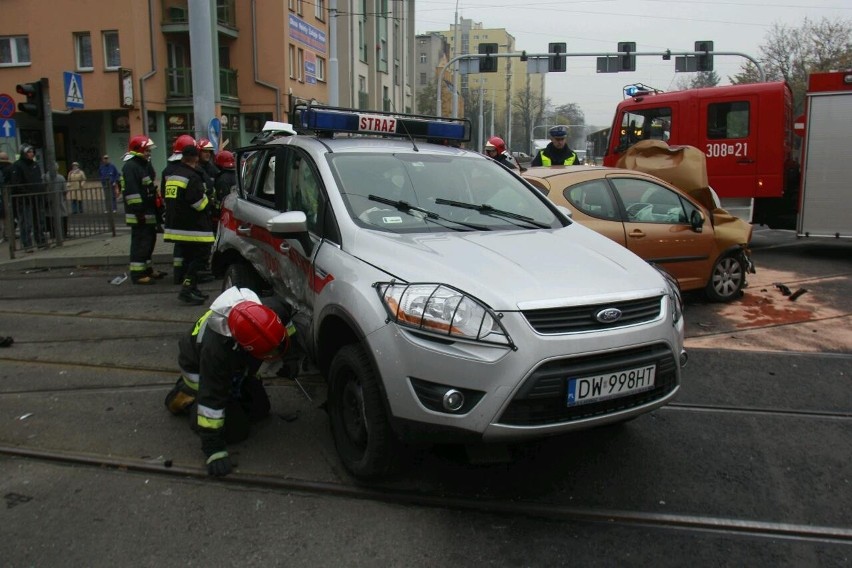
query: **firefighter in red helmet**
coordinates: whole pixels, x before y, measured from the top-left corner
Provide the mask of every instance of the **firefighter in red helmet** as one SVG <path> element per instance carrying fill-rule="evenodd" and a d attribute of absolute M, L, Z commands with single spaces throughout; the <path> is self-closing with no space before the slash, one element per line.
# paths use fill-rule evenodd
<path fill-rule="evenodd" d="M 242 441 L 249 435 L 250 424 L 266 417 L 270 409 L 269 399 L 261 382 L 256 375 L 262 361 L 280 358 L 288 349 L 294 328 L 289 323 L 289 314 L 282 303 L 273 303 L 274 309 L 263 304 L 252 290 L 232 287 L 215 299 L 210 308 L 196 323 L 190 333 L 179 340 L 179 364 L 182 375 L 165 399 L 166 408 L 175 415 L 188 413 L 195 429 L 200 435 L 208 473 L 215 476 L 227 475 L 233 468 L 227 450 L 227 444 Z"/>
<path fill-rule="evenodd" d="M 131 228 L 130 257 L 130 271 L 131 281 L 135 284 L 153 284 L 155 280 L 164 277 L 166 273 L 153 270 L 152 257 L 156 241 L 156 234 L 158 225 L 156 175 L 150 160 L 151 152 L 156 146 L 151 139 L 144 135 L 138 135 L 131 138 L 128 145 L 128 151 L 123 158 L 124 162 L 120 179 L 120 185 L 125 207 L 125 221 Z"/>
<path fill-rule="evenodd" d="M 492 136 L 487 140 L 485 147 L 485 154 L 505 167 L 509 169 L 519 169 L 518 165 L 510 155 L 506 152 L 506 148 L 504 140 L 497 136 Z"/>
<path fill-rule="evenodd" d="M 215 156 L 215 163 L 219 170 L 219 172 L 214 182 L 215 198 L 220 210 L 222 202 L 236 184 L 235 163 L 235 158 L 233 153 L 226 150 L 222 150 Z"/>

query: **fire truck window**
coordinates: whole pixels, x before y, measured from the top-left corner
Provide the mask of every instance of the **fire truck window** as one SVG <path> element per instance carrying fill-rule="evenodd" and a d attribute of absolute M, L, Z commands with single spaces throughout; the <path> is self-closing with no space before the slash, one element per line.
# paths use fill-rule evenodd
<path fill-rule="evenodd" d="M 707 112 L 707 138 L 711 140 L 745 138 L 749 136 L 749 124 L 750 106 L 748 101 L 737 101 L 735 102 L 713 103 L 708 105 Z"/>

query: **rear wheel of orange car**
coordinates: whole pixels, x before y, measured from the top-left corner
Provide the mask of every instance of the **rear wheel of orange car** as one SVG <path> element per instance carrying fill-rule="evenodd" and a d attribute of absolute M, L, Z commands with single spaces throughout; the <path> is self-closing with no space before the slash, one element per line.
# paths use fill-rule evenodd
<path fill-rule="evenodd" d="M 741 292 L 745 284 L 746 276 L 745 264 L 741 255 L 737 254 L 729 254 L 721 257 L 714 264 L 709 281 L 705 289 L 706 294 L 710 300 L 717 302 L 729 302 L 741 296 Z"/>

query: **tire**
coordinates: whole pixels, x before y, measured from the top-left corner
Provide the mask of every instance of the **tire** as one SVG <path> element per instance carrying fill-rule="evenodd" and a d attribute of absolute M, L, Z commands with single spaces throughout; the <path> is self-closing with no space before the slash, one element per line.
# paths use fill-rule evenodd
<path fill-rule="evenodd" d="M 329 386 L 328 409 L 333 437 L 340 459 L 347 470 L 356 477 L 364 479 L 380 477 L 390 472 L 394 457 L 395 439 L 389 423 L 378 378 L 375 373 L 366 352 L 360 345 L 352 344 L 344 347 L 333 357 L 328 374 Z"/>
<path fill-rule="evenodd" d="M 242 262 L 235 262 L 228 265 L 223 278 L 222 292 L 234 286 L 241 288 L 248 288 L 259 294 L 263 287 L 262 280 L 253 268 L 247 264 Z"/>
<path fill-rule="evenodd" d="M 718 302 L 729 302 L 740 297 L 743 288 L 746 280 L 746 274 L 745 265 L 741 255 L 737 254 L 728 254 L 722 256 L 717 260 L 712 269 L 710 279 L 705 289 L 706 294 L 711 301 Z"/>

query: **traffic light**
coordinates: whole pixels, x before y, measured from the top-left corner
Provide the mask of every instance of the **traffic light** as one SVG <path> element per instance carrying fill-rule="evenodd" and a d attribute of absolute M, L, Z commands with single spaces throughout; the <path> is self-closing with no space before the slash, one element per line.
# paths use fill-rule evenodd
<path fill-rule="evenodd" d="M 620 65 L 619 71 L 636 71 L 636 59 L 634 54 L 636 50 L 636 42 L 618 42 L 618 51 L 624 54 L 620 58 Z"/>
<path fill-rule="evenodd" d="M 549 43 L 548 52 L 553 55 L 550 56 L 548 62 L 548 72 L 566 72 L 566 58 L 565 54 L 567 49 L 566 43 Z"/>
<path fill-rule="evenodd" d="M 479 73 L 492 73 L 497 71 L 497 58 L 491 57 L 489 56 L 498 52 L 498 43 L 480 43 L 478 46 L 478 53 L 488 56 L 479 60 Z"/>
<path fill-rule="evenodd" d="M 709 71 L 713 71 L 713 56 L 709 52 L 713 52 L 713 41 L 695 41 L 695 51 L 699 52 L 703 51 L 705 53 L 697 55 L 697 66 L 696 70 L 700 72 Z"/>
<path fill-rule="evenodd" d="M 18 109 L 19 111 L 30 115 L 40 120 L 44 118 L 44 102 L 43 85 L 41 80 L 35 82 L 19 84 L 15 87 L 17 92 L 26 96 L 26 101 L 18 103 Z"/>

